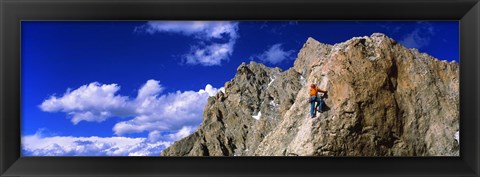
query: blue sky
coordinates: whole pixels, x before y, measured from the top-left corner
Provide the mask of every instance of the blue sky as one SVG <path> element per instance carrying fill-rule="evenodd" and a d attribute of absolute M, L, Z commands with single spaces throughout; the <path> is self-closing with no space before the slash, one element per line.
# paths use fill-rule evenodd
<path fill-rule="evenodd" d="M 22 21 L 22 45 L 22 154 L 28 156 L 40 156 L 49 155 L 72 156 L 112 155 L 116 156 L 135 155 L 158 155 L 160 151 L 175 141 L 192 133 L 201 121 L 202 111 L 208 97 L 223 89 L 224 83 L 232 79 L 238 66 L 243 62 L 255 61 L 284 69 L 292 67 L 297 54 L 309 36 L 323 43 L 333 44 L 345 41 L 355 36 L 369 36 L 375 32 L 383 33 L 410 48 L 416 48 L 442 60 L 459 61 L 459 21 L 398 21 L 394 22 L 366 21 L 277 21 L 273 22 L 255 21 L 200 22 L 120 21 L 78 21 L 74 22 L 54 21 Z"/>

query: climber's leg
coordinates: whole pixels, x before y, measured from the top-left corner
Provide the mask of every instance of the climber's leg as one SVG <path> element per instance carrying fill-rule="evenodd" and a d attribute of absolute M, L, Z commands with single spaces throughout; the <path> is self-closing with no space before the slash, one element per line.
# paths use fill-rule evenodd
<path fill-rule="evenodd" d="M 318 98 L 319 105 L 318 106 L 318 110 L 321 114 L 323 111 L 323 106 L 324 102 L 322 98 Z"/>
<path fill-rule="evenodd" d="M 310 114 L 313 119 L 315 116 L 316 111 L 315 110 L 316 101 L 315 97 L 311 97 L 310 99 L 311 101 L 310 105 L 311 103 L 311 109 Z"/>

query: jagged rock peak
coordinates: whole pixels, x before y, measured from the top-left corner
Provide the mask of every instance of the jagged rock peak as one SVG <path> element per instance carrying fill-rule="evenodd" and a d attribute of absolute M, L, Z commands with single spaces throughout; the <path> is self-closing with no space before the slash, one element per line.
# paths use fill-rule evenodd
<path fill-rule="evenodd" d="M 225 84 L 225 93 L 209 99 L 204 111 L 204 120 L 195 133 L 177 142 L 161 153 L 167 156 L 202 155 L 236 155 L 285 156 L 290 155 L 309 156 L 459 156 L 459 63 L 441 61 L 417 50 L 406 48 L 384 34 L 375 33 L 369 36 L 355 37 L 344 42 L 331 45 L 321 43 L 309 37 L 299 52 L 293 68 L 283 71 L 278 68 L 270 68 L 256 62 L 242 63 L 237 69 L 237 75 Z M 324 113 L 317 113 L 316 119 L 310 118 L 309 87 L 310 83 L 317 83 L 321 89 L 329 91 L 324 97 L 326 106 Z"/>
<path fill-rule="evenodd" d="M 252 61 L 248 64 L 244 62 L 237 68 L 237 72 L 233 79 L 225 83 L 225 94 L 219 92 L 216 97 L 210 97 L 204 110 L 203 121 L 197 131 L 193 134 L 177 142 L 162 152 L 163 156 L 180 156 L 213 155 L 217 156 L 244 155 L 253 155 L 256 148 L 266 135 L 271 130 L 282 120 L 284 114 L 291 106 L 296 96 L 302 85 L 300 74 L 292 70 L 283 71 L 279 68 L 271 68 L 259 63 Z"/>
<path fill-rule="evenodd" d="M 269 70 L 267 71 L 273 70 L 275 70 L 271 72 L 282 72 L 282 69 L 277 67 L 273 68 L 268 67 L 263 64 L 255 62 L 253 60 L 249 62 L 251 63 L 242 62 L 237 68 L 237 73 L 244 70 L 248 68 L 250 70 L 256 72 L 263 70 Z"/>

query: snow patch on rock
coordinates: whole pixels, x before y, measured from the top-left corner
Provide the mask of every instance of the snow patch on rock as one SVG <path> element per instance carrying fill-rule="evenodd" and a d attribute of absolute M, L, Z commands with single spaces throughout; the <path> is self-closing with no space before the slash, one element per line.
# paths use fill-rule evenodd
<path fill-rule="evenodd" d="M 259 120 L 260 119 L 262 114 L 261 115 L 261 111 L 259 111 L 257 115 L 251 117 L 257 120 Z"/>

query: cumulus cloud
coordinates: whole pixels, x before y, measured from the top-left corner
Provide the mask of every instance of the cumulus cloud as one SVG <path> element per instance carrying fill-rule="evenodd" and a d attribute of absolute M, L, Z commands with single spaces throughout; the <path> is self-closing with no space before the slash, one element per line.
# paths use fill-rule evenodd
<path fill-rule="evenodd" d="M 22 154 L 28 156 L 146 156 L 159 155 L 161 151 L 171 145 L 174 141 L 151 141 L 146 138 L 111 137 L 98 137 L 94 136 L 90 137 L 55 136 L 44 136 L 38 132 L 35 135 L 22 136 Z"/>
<path fill-rule="evenodd" d="M 165 134 L 160 131 L 153 131 L 149 133 L 148 138 L 151 141 L 157 142 L 158 141 L 176 141 L 188 136 L 194 132 L 197 128 L 198 127 L 188 126 L 183 126 L 178 132 L 167 134 Z"/>
<path fill-rule="evenodd" d="M 202 39 L 209 40 L 213 38 L 220 39 L 226 37 L 223 35 L 227 35 L 231 38 L 237 38 L 238 24 L 233 22 L 219 21 L 149 21 L 146 25 L 138 27 L 136 30 L 141 30 L 145 31 L 150 34 L 158 33 L 162 32 L 179 33 L 183 35 L 189 36 L 193 36 Z"/>
<path fill-rule="evenodd" d="M 161 86 L 159 81 L 153 80 L 148 80 L 144 86 L 138 91 L 138 95 L 136 99 L 139 100 L 143 100 L 148 97 L 151 96 L 156 96 L 156 95 L 161 93 L 162 92 L 164 88 L 162 87 Z"/>
<path fill-rule="evenodd" d="M 146 131 L 172 131 L 170 130 L 180 131 L 184 125 L 193 126 L 199 125 L 202 119 L 203 110 L 209 96 L 214 96 L 219 91 L 224 88 L 216 89 L 208 83 L 205 88 L 198 91 L 190 91 L 170 93 L 165 95 L 157 96 L 153 94 L 140 100 L 136 99 L 136 112 L 139 115 L 128 121 L 123 121 L 116 124 L 113 129 L 116 135 L 120 135 L 130 133 L 136 133 Z"/>
<path fill-rule="evenodd" d="M 426 22 L 418 22 L 414 30 L 406 35 L 398 42 L 405 46 L 409 48 L 415 48 L 419 49 L 429 44 L 431 39 L 435 33 L 435 29 L 434 28 L 430 23 Z"/>
<path fill-rule="evenodd" d="M 159 96 L 151 95 L 140 100 L 136 100 L 136 108 L 135 112 L 139 115 L 128 121 L 123 121 L 116 124 L 113 129 L 116 135 L 121 135 L 131 133 L 136 133 L 146 131 L 169 131 L 174 130 L 179 131 L 184 126 L 195 126 L 201 123 L 203 110 L 207 102 L 208 97 L 213 95 L 221 89 L 214 88 L 208 84 L 205 89 L 202 89 L 198 91 L 189 91 L 181 92 L 179 91 Z"/>
<path fill-rule="evenodd" d="M 213 96 L 220 91 L 224 92 L 224 88 L 215 88 L 209 84 L 197 91 L 179 91 L 163 94 L 164 87 L 157 80 L 149 80 L 139 89 L 136 97 L 132 98 L 116 94 L 121 87 L 116 84 L 100 84 L 96 82 L 82 86 L 74 90 L 69 89 L 60 97 L 52 96 L 38 106 L 45 112 L 65 112 L 74 125 L 82 121 L 93 122 L 100 122 L 113 117 L 120 117 L 129 119 L 116 123 L 113 128 L 113 132 L 120 137 L 76 137 L 51 135 L 46 137 L 43 133 L 45 129 L 40 129 L 36 134 L 22 137 L 22 149 L 27 155 L 42 156 L 68 156 L 77 155 L 86 156 L 97 155 L 120 156 L 132 155 L 134 156 L 157 155 L 164 149 L 173 143 L 193 133 L 201 122 L 203 111 L 209 96 Z M 148 138 L 135 138 L 121 137 L 128 133 L 149 132 Z"/>
<path fill-rule="evenodd" d="M 114 115 L 119 116 L 128 116 L 131 112 L 127 104 L 129 97 L 114 95 L 121 88 L 115 84 L 101 85 L 97 82 L 94 82 L 87 85 L 84 85 L 75 90 L 68 89 L 63 97 L 59 98 L 52 96 L 47 100 L 42 103 L 39 107 L 44 111 L 49 112 L 65 112 L 72 116 L 71 120 L 75 125 L 81 121 L 92 121 L 101 122 Z"/>
<path fill-rule="evenodd" d="M 197 43 L 191 46 L 189 53 L 183 55 L 185 63 L 190 64 L 199 64 L 207 66 L 221 65 L 222 61 L 228 61 L 234 50 L 234 46 L 238 37 L 238 22 L 218 21 L 151 21 L 146 24 L 138 27 L 134 30 L 137 32 L 145 32 L 152 35 L 156 33 L 175 33 L 187 36 L 191 36 L 197 39 Z"/>
<path fill-rule="evenodd" d="M 264 62 L 270 63 L 273 64 L 278 64 L 284 61 L 292 58 L 292 54 L 296 51 L 292 50 L 289 50 L 287 51 L 282 48 L 282 44 L 280 43 L 278 43 L 271 46 L 271 47 L 262 53 L 260 54 L 255 55 L 250 59 L 258 59 Z"/>
<path fill-rule="evenodd" d="M 163 88 L 157 80 L 148 80 L 139 90 L 137 96 L 132 98 L 115 94 L 121 88 L 115 84 L 105 84 L 101 85 L 96 82 L 86 85 L 72 91 L 68 90 L 62 97 L 58 97 L 53 96 L 46 100 L 39 106 L 43 111 L 50 112 L 63 112 L 70 116 L 72 123 L 76 124 L 81 121 L 94 122 L 101 122 L 109 118 L 116 117 L 130 118 L 129 120 L 121 121 L 114 125 L 113 130 L 116 135 L 122 135 L 132 133 L 160 131 L 175 132 L 181 131 L 184 126 L 196 127 L 202 120 L 203 109 L 207 101 L 209 96 L 213 96 L 219 91 L 224 90 L 223 87 L 218 89 L 208 84 L 202 89 L 198 91 L 187 91 L 162 94 Z"/>
<path fill-rule="evenodd" d="M 202 46 L 192 46 L 190 53 L 185 54 L 184 57 L 186 63 L 189 64 L 201 64 L 205 66 L 209 66 L 220 65 L 222 61 L 227 60 L 232 55 L 234 46 L 234 42 L 230 42 L 228 43 L 218 44 L 216 43 L 208 45 Z"/>
<path fill-rule="evenodd" d="M 222 87 L 218 89 L 213 87 L 213 86 L 209 84 L 208 83 L 203 91 L 203 89 L 199 90 L 200 93 L 204 93 L 204 92 L 208 94 L 210 96 L 214 96 L 220 91 L 224 92 L 225 94 L 225 90 L 224 87 Z"/>

